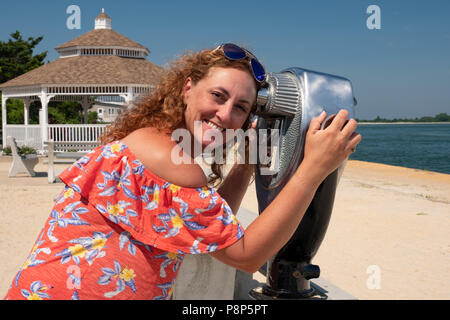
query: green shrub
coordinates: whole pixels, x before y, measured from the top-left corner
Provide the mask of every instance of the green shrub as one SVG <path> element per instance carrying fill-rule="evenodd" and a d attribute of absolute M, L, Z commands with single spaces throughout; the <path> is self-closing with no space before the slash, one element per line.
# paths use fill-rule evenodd
<path fill-rule="evenodd" d="M 7 146 L 9 147 L 5 147 L 3 150 L 3 154 L 6 155 L 10 155 L 12 154 L 11 149 L 11 147 Z"/>
<path fill-rule="evenodd" d="M 24 147 L 19 147 L 19 154 L 22 155 L 33 154 L 37 154 L 36 148 L 35 150 L 34 148 L 27 146 L 22 146 Z"/>
<path fill-rule="evenodd" d="M 22 155 L 35 154 L 37 153 L 36 149 L 33 148 L 28 146 L 21 146 L 23 147 L 18 147 L 19 154 Z M 6 155 L 12 155 L 11 147 L 8 146 L 3 149 L 3 154 Z"/>

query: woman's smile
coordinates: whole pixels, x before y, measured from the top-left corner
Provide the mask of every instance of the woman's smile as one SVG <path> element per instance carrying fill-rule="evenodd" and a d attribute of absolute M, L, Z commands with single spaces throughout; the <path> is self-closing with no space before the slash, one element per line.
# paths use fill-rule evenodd
<path fill-rule="evenodd" d="M 206 124 L 207 128 L 208 126 L 210 130 L 211 129 L 217 130 L 221 132 L 225 130 L 226 129 L 208 120 L 204 120 L 203 123 Z"/>

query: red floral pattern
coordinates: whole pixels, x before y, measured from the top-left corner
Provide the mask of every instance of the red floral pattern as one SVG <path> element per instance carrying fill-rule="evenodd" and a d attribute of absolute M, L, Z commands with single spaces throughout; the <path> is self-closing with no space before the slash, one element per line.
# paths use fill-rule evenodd
<path fill-rule="evenodd" d="M 73 164 L 59 176 L 65 184 L 65 188 L 57 198 L 53 209 L 27 260 L 14 279 L 5 299 L 170 299 L 174 286 L 175 280 L 185 254 L 207 253 L 229 246 L 243 236 L 243 230 L 225 200 L 211 188 L 186 188 L 174 185 L 155 175 L 144 166 L 123 143 L 117 141 L 97 148 Z"/>

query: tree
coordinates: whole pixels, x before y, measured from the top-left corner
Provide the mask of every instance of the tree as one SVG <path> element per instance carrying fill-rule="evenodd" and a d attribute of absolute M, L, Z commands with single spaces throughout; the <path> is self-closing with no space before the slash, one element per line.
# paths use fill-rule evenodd
<path fill-rule="evenodd" d="M 30 37 L 25 41 L 19 31 L 10 34 L 11 39 L 7 42 L 0 41 L 0 83 L 5 82 L 25 73 L 38 67 L 43 65 L 47 55 L 47 51 L 33 56 L 33 49 L 42 41 L 43 36 L 36 38 Z"/>
<path fill-rule="evenodd" d="M 65 101 L 61 102 L 55 101 L 50 101 L 48 107 L 48 120 L 49 124 L 78 124 L 82 123 L 82 108 L 80 104 L 76 102 L 70 101 Z"/>
<path fill-rule="evenodd" d="M 100 122 L 98 116 L 97 112 L 95 111 L 88 111 L 88 123 L 92 124 L 96 124 Z"/>
<path fill-rule="evenodd" d="M 48 109 L 48 119 L 50 124 L 82 124 L 84 119 L 82 107 L 79 103 L 71 101 L 56 102 L 50 101 Z M 88 123 L 98 123 L 97 112 L 88 111 Z"/>
<path fill-rule="evenodd" d="M 446 122 L 450 121 L 450 115 L 449 115 L 446 113 L 440 113 L 435 116 L 435 121 L 440 122 Z"/>
<path fill-rule="evenodd" d="M 8 42 L 0 41 L 0 83 L 3 83 L 23 74 L 44 64 L 44 60 L 47 55 L 47 51 L 33 56 L 33 49 L 42 41 L 43 36 L 36 38 L 30 37 L 25 41 L 20 33 L 17 29 L 16 32 L 10 34 L 11 38 Z M 8 116 L 8 123 L 23 123 L 23 102 L 19 101 L 10 100 L 7 102 Z M 31 119 L 30 123 L 33 123 L 35 111 L 31 115 Z M 0 115 L 0 122 L 1 120 L 1 113 Z"/>

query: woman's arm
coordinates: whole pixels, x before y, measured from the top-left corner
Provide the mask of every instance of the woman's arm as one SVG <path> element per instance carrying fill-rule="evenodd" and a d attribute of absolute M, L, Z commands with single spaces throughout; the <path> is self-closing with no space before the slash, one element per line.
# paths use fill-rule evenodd
<path fill-rule="evenodd" d="M 252 172 L 249 168 L 242 164 L 235 164 L 232 168 L 222 184 L 217 191 L 226 201 L 235 215 L 238 211 L 243 198 L 247 190 L 252 174 Z"/>
<path fill-rule="evenodd" d="M 230 207 L 233 213 L 237 215 L 241 203 L 244 196 L 248 188 L 250 180 L 253 174 L 254 166 L 252 165 L 238 164 L 237 162 L 232 168 L 225 179 L 221 186 L 217 190 L 221 197 L 225 199 Z M 257 118 L 253 118 L 251 125 L 251 129 L 256 129 L 257 123 Z M 257 143 L 253 139 L 251 134 L 249 138 L 250 139 L 249 143 Z"/>
<path fill-rule="evenodd" d="M 246 229 L 244 237 L 232 245 L 210 254 L 215 258 L 234 267 L 250 273 L 255 272 L 280 249 L 292 237 L 315 194 L 319 184 L 346 159 L 362 138 L 354 132 L 357 125 L 353 118 L 345 125 L 348 114 L 348 111 L 340 111 L 328 128 L 320 131 L 320 126 L 326 116 L 325 112 L 312 120 L 307 135 L 305 146 L 305 156 L 301 164 L 293 176 L 280 193 L 252 224 Z"/>
<path fill-rule="evenodd" d="M 245 231 L 244 237 L 231 246 L 210 254 L 215 258 L 225 263 L 234 267 L 250 273 L 254 273 L 282 247 L 290 238 L 294 233 L 315 193 L 317 188 L 320 184 L 320 180 L 315 177 L 308 174 L 309 169 L 302 165 L 299 169 L 299 173 L 294 176 L 266 209 L 261 214 L 258 218 L 253 221 Z"/>

